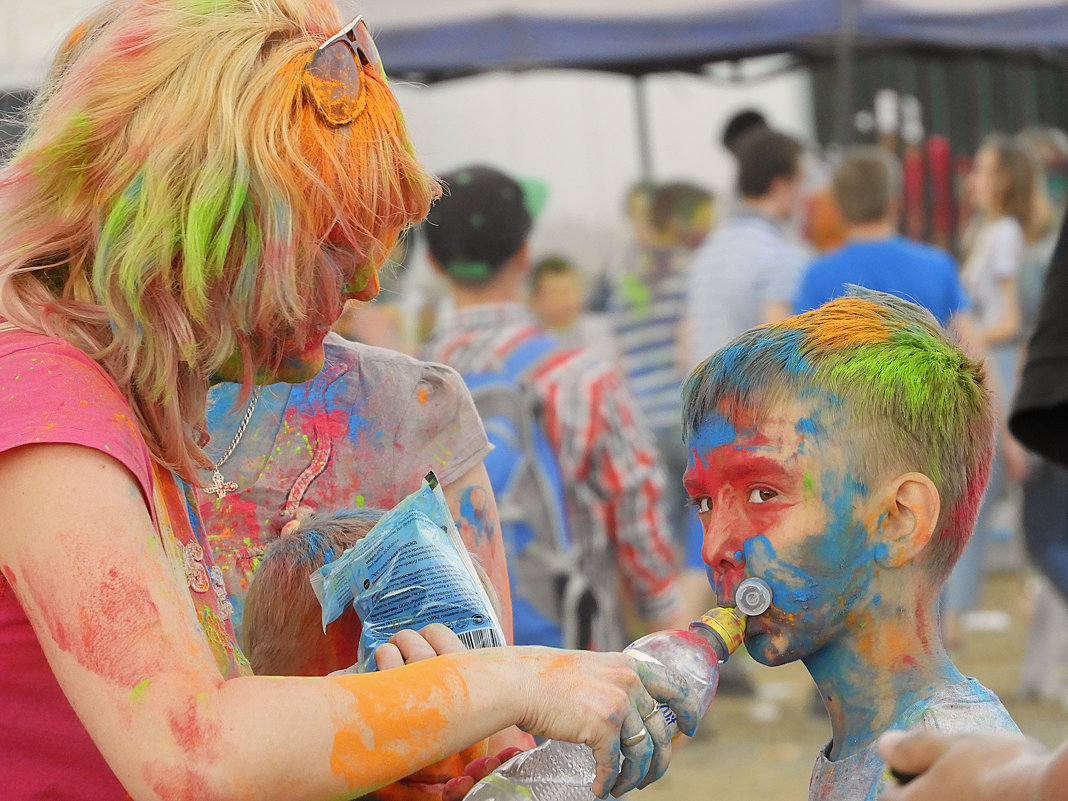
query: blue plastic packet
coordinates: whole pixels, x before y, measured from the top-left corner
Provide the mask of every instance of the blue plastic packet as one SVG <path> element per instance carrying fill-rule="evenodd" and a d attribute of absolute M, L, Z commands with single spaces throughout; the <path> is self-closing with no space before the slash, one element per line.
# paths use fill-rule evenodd
<path fill-rule="evenodd" d="M 501 646 L 505 644 L 501 625 L 488 596 L 475 571 L 474 564 L 458 532 L 437 479 L 430 472 L 419 489 L 386 513 L 365 537 L 336 560 L 311 574 L 312 586 L 323 608 L 322 620 L 324 628 L 352 604 L 362 624 L 357 666 L 361 673 L 376 670 L 373 651 L 402 629 L 418 629 L 431 623 L 441 623 L 453 630 L 468 648 Z"/>

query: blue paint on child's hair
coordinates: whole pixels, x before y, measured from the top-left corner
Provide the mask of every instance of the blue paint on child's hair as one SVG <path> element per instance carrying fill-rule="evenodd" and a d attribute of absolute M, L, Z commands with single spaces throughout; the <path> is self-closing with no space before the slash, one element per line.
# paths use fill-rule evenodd
<path fill-rule="evenodd" d="M 332 549 L 322 534 L 317 531 L 307 531 L 295 538 L 294 544 L 299 546 L 297 565 L 333 561 L 327 557 L 327 553 L 332 553 Z"/>
<path fill-rule="evenodd" d="M 729 344 L 713 355 L 708 363 L 709 377 L 715 383 L 742 388 L 770 372 L 786 372 L 794 376 L 810 374 L 812 370 L 804 357 L 807 336 L 802 332 L 791 328 L 779 327 L 770 329 L 757 329 Z"/>
<path fill-rule="evenodd" d="M 822 434 L 824 430 L 822 425 L 812 417 L 804 417 L 799 419 L 795 427 L 796 433 L 803 436 L 812 436 Z"/>
<path fill-rule="evenodd" d="M 325 527 L 326 533 L 312 527 L 302 528 L 279 539 L 272 544 L 269 553 L 273 555 L 285 555 L 295 568 L 307 566 L 318 567 L 332 562 L 339 556 L 336 527 L 348 523 L 361 522 L 363 530 L 370 530 L 378 521 L 385 512 L 376 508 L 367 507 L 362 509 L 340 510 L 332 514 L 319 524 Z M 307 523 L 314 524 L 314 520 Z"/>
<path fill-rule="evenodd" d="M 777 327 L 753 329 L 719 350 L 690 374 L 683 386 L 683 412 L 684 430 L 695 428 L 705 415 L 714 410 L 725 400 L 746 404 L 759 397 L 770 387 L 777 385 L 793 386 L 798 393 L 806 388 L 815 371 L 805 359 L 806 337 L 802 331 L 781 326 Z"/>

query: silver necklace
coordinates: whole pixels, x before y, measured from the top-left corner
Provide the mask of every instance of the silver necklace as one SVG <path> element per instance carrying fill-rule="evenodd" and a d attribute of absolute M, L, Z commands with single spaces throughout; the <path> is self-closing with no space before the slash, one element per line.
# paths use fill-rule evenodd
<path fill-rule="evenodd" d="M 213 465 L 212 481 L 210 485 L 202 488 L 204 492 L 215 495 L 220 499 L 237 490 L 239 485 L 232 481 L 227 482 L 220 469 L 233 453 L 241 439 L 250 421 L 262 391 L 262 386 L 256 386 L 253 390 L 243 418 L 234 437 L 217 463 Z"/>

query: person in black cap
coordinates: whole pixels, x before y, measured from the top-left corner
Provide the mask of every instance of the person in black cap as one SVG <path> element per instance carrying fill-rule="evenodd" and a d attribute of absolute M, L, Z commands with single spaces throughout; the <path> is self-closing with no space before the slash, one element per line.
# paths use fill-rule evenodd
<path fill-rule="evenodd" d="M 679 623 L 682 613 L 673 552 L 660 505 L 665 479 L 649 436 L 638 427 L 636 406 L 617 369 L 594 349 L 568 347 L 550 334 L 522 301 L 532 265 L 527 238 L 544 192 L 535 184 L 523 184 L 493 167 L 473 164 L 440 177 L 446 192 L 433 208 L 423 228 L 432 266 L 445 277 L 456 306 L 456 315 L 438 323 L 420 356 L 451 365 L 465 377 L 496 448 L 486 461 L 501 515 L 510 573 L 516 641 L 607 649 L 622 648 L 630 636 L 623 623 L 621 593 L 627 593 L 644 625 L 655 629 Z M 570 554 L 563 559 L 578 565 L 597 614 L 580 617 L 580 641 L 569 638 L 570 620 L 560 598 L 553 599 L 537 584 L 553 567 L 531 568 L 537 552 L 559 548 Z M 525 452 L 543 478 L 521 490 L 509 483 L 520 468 L 508 465 L 495 472 L 489 460 L 502 459 L 511 445 L 494 433 L 501 427 L 519 432 Z M 486 411 L 488 386 L 504 386 L 519 400 L 509 403 L 510 415 L 502 422 Z M 509 507 L 527 505 L 521 519 L 506 520 Z M 555 499 L 561 499 L 559 515 L 549 508 Z M 540 497 L 538 509 L 532 506 L 531 497 Z M 546 485 L 559 491 L 540 493 Z"/>

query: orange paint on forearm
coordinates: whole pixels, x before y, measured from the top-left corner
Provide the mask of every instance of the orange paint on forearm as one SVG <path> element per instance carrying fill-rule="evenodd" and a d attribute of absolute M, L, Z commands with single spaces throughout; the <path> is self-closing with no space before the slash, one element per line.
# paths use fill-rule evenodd
<path fill-rule="evenodd" d="M 445 743 L 448 733 L 466 713 L 470 700 L 469 688 L 459 672 L 444 665 L 443 661 L 456 658 L 447 656 L 423 661 L 381 673 L 336 677 L 337 683 L 352 694 L 358 726 L 349 726 L 336 733 L 330 758 L 331 769 L 352 790 L 385 784 L 472 743 L 463 743 L 453 748 Z M 473 743 L 492 732 L 488 729 L 472 737 Z"/>

